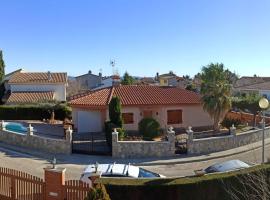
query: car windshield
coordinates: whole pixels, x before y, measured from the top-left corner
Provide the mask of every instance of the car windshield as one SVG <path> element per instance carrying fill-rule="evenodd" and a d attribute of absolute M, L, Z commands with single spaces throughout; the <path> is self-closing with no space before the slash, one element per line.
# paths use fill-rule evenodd
<path fill-rule="evenodd" d="M 140 168 L 139 169 L 139 177 L 138 175 L 139 179 L 141 177 L 150 177 L 148 178 L 153 177 L 160 177 L 159 174 L 154 173 L 144 169 Z"/>

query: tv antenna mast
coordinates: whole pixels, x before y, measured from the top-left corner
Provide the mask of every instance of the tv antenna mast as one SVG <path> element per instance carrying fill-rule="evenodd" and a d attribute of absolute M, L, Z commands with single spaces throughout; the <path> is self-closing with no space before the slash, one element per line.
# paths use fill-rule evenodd
<path fill-rule="evenodd" d="M 112 69 L 113 75 L 118 75 L 118 71 L 115 67 L 116 63 L 114 59 L 111 59 L 110 62 L 111 67 L 112 65 Z"/>

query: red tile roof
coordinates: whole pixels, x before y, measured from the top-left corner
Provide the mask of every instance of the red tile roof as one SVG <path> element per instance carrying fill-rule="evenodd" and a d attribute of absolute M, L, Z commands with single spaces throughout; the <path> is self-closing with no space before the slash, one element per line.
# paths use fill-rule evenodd
<path fill-rule="evenodd" d="M 9 81 L 9 83 L 13 84 L 28 83 L 26 84 L 32 83 L 36 84 L 41 83 L 66 83 L 67 81 L 67 73 L 50 73 L 50 77 L 49 78 L 48 72 L 42 73 L 37 73 L 20 72 L 14 74 Z"/>
<path fill-rule="evenodd" d="M 121 100 L 121 104 L 125 106 L 140 105 L 166 105 L 189 104 L 200 104 L 200 95 L 190 91 L 184 89 L 173 87 L 166 87 L 143 85 L 131 85 L 129 86 L 124 86 L 112 87 L 103 89 L 86 94 L 83 96 L 74 98 L 69 102 L 72 107 L 72 105 L 77 106 L 104 106 L 108 105 L 110 101 L 112 96 L 119 96 Z"/>
<path fill-rule="evenodd" d="M 50 92 L 12 92 L 7 101 L 7 103 L 32 103 L 41 102 L 45 100 L 47 101 L 50 100 L 54 100 L 54 92 L 48 91 Z"/>

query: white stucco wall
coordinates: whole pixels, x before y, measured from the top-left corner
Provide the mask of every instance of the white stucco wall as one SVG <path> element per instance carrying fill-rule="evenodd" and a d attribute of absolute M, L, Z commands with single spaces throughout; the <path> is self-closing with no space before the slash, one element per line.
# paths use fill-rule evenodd
<path fill-rule="evenodd" d="M 185 105 L 181 106 L 149 106 L 131 107 L 127 107 L 123 106 L 122 109 L 122 113 L 133 113 L 134 124 L 124 124 L 124 129 L 129 130 L 138 130 L 138 125 L 139 121 L 143 118 L 143 111 L 146 110 L 151 110 L 153 115 L 152 117 L 156 119 L 160 124 L 162 128 L 167 128 L 171 126 L 175 128 L 182 128 L 180 127 L 187 128 L 188 126 L 197 127 L 206 126 L 210 126 L 214 123 L 208 114 L 208 113 L 204 111 L 201 105 Z M 176 110 L 181 108 L 182 112 L 182 118 L 183 122 L 180 124 L 167 124 L 167 110 Z M 78 111 L 87 111 L 91 112 L 91 109 L 81 108 L 72 108 L 72 119 L 76 129 L 78 124 L 77 119 Z M 109 120 L 109 116 L 108 109 L 106 109 L 106 115 L 104 112 L 104 116 L 102 119 L 102 124 L 103 124 L 105 120 Z"/>
<path fill-rule="evenodd" d="M 10 86 L 11 92 L 15 92 L 32 91 L 54 91 L 55 93 L 55 100 L 60 101 L 66 101 L 66 85 L 64 84 L 29 84 L 21 85 L 15 84 L 11 84 Z"/>

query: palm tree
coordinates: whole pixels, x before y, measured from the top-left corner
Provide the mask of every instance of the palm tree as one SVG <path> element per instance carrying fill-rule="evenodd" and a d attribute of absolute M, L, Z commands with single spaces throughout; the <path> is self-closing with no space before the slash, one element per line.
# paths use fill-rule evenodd
<path fill-rule="evenodd" d="M 213 119 L 214 123 L 214 131 L 219 131 L 220 126 L 219 125 L 225 116 L 227 112 L 231 109 L 231 91 L 232 87 L 230 83 L 229 77 L 228 70 L 224 70 L 224 66 L 222 63 L 218 63 L 214 64 L 212 63 L 202 68 L 201 77 L 202 83 L 201 87 L 202 101 L 204 110 L 208 112 Z"/>

